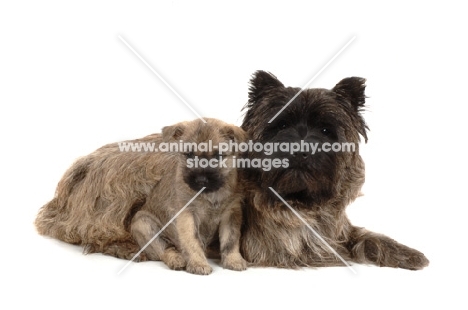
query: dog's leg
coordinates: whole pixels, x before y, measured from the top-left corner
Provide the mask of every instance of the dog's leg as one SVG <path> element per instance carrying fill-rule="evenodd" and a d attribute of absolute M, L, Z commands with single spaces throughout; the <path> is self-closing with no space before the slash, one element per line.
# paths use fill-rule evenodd
<path fill-rule="evenodd" d="M 171 246 L 171 247 L 166 248 L 164 252 L 161 257 L 161 259 L 170 269 L 177 270 L 182 270 L 186 267 L 187 263 L 183 256 L 182 255 L 175 247 Z"/>
<path fill-rule="evenodd" d="M 242 219 L 242 212 L 240 204 L 235 200 L 235 205 L 229 209 L 229 206 L 222 215 L 219 230 L 221 261 L 223 267 L 227 269 L 235 270 L 239 271 L 247 269 L 247 264 L 241 255 L 239 250 L 240 246 L 240 230 Z"/>
<path fill-rule="evenodd" d="M 424 268 L 429 264 L 429 260 L 421 252 L 399 243 L 392 239 L 384 235 L 371 232 L 359 227 L 354 227 L 348 245 L 352 259 L 358 263 L 368 263 L 383 267 L 404 268 L 404 269 L 417 270 Z"/>
<path fill-rule="evenodd" d="M 183 255 L 187 262 L 186 271 L 194 274 L 207 275 L 211 273 L 212 269 L 207 260 L 199 240 L 197 237 L 197 229 L 194 218 L 191 212 L 186 210 L 187 211 L 182 212 L 176 220 L 176 227 L 179 239 L 180 248 Z"/>
<path fill-rule="evenodd" d="M 171 269 L 176 270 L 180 270 L 184 269 L 186 265 L 186 261 L 180 252 L 176 249 L 174 245 L 167 242 L 159 236 L 146 247 L 143 253 L 149 260 L 161 260 Z M 163 226 L 160 224 L 158 219 L 152 214 L 146 211 L 138 211 L 132 221 L 131 228 L 131 232 L 133 237 L 137 242 L 139 244 L 140 248 L 145 246 L 147 242 L 157 234 Z M 170 229 L 169 227 L 165 229 Z"/>
<path fill-rule="evenodd" d="M 107 255 L 113 256 L 118 258 L 130 260 L 140 251 L 140 247 L 135 241 L 131 240 L 122 240 L 120 241 L 116 241 L 106 244 L 101 247 L 95 244 L 88 244 L 84 246 L 84 251 L 86 254 L 97 253 L 101 253 Z M 148 260 L 146 253 L 142 252 L 139 256 L 134 259 L 135 262 L 142 262 Z"/>
<path fill-rule="evenodd" d="M 138 211 L 132 220 L 131 225 L 130 231 L 133 238 L 138 244 L 140 248 L 144 247 L 147 243 L 152 238 L 160 231 L 161 227 L 157 218 L 152 214 L 146 211 Z M 166 249 L 170 246 L 159 236 L 145 248 L 144 252 L 149 260 L 154 260 L 156 261 L 163 260 Z"/>

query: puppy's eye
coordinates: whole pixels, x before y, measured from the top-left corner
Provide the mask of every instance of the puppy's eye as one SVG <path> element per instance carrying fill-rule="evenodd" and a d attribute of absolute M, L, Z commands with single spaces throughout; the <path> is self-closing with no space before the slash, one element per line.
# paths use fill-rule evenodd
<path fill-rule="evenodd" d="M 183 154 L 188 158 L 194 158 L 194 152 L 189 152 L 187 153 Z"/>
<path fill-rule="evenodd" d="M 220 159 L 223 157 L 221 156 L 223 155 L 219 154 L 219 152 L 217 152 L 213 154 L 213 158 Z"/>

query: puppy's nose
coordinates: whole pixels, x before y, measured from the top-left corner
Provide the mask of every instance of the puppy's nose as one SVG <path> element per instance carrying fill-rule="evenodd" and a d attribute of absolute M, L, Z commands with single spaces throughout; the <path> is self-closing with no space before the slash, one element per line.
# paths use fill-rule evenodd
<path fill-rule="evenodd" d="M 195 178 L 195 183 L 201 186 L 203 186 L 207 184 L 208 183 L 208 179 L 207 177 L 203 175 L 200 175 Z"/>

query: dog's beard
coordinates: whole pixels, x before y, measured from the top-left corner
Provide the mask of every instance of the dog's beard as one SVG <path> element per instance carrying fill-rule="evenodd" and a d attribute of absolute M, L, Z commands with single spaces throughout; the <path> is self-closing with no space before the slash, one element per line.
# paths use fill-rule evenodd
<path fill-rule="evenodd" d="M 287 194 L 302 191 L 307 189 L 310 179 L 312 179 L 309 173 L 302 171 L 298 169 L 293 169 L 289 168 L 287 169 L 262 173 L 261 182 L 263 184 L 267 184 L 272 187 L 277 191 L 281 193 Z"/>
<path fill-rule="evenodd" d="M 292 199 L 310 205 L 317 203 L 332 196 L 335 188 L 334 184 L 335 176 L 333 160 L 329 160 L 321 163 L 311 163 L 307 165 L 297 166 L 293 165 L 292 167 L 275 169 L 270 171 L 257 171 L 253 173 L 257 175 L 257 183 L 267 190 L 270 186 L 283 198 L 287 200 Z"/>

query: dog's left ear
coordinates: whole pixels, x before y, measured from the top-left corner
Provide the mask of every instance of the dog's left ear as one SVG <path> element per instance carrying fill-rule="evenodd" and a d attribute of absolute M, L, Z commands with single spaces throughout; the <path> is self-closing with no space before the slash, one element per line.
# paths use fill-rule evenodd
<path fill-rule="evenodd" d="M 357 111 L 364 107 L 365 101 L 365 90 L 366 84 L 365 86 L 366 79 L 358 77 L 350 77 L 342 80 L 335 86 L 332 90 L 336 93 L 341 97 L 349 100 L 349 101 Z"/>
<path fill-rule="evenodd" d="M 164 141 L 177 140 L 179 140 L 182 135 L 183 135 L 185 130 L 185 126 L 183 124 L 179 123 L 171 126 L 166 126 L 162 128 L 162 136 Z"/>
<path fill-rule="evenodd" d="M 247 141 L 247 134 L 244 130 L 239 127 L 231 125 L 229 125 L 221 128 L 220 129 L 220 134 L 230 140 L 232 140 L 238 143 Z"/>
<path fill-rule="evenodd" d="M 350 104 L 358 118 L 357 122 L 359 127 L 357 128 L 359 132 L 364 138 L 367 143 L 367 133 L 368 127 L 365 122 L 361 114 L 365 106 L 365 86 L 366 79 L 358 77 L 350 77 L 342 80 L 332 89 L 339 97 Z"/>

